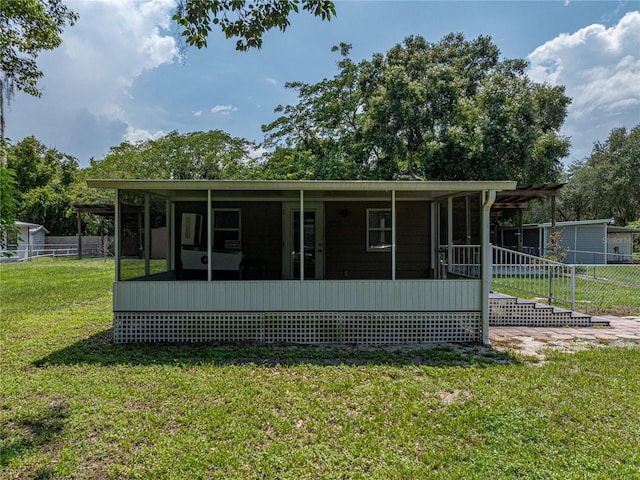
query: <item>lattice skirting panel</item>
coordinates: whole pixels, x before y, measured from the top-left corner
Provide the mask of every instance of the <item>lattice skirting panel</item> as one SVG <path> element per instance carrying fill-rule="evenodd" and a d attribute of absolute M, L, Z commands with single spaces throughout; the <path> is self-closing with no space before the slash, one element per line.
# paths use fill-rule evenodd
<path fill-rule="evenodd" d="M 492 326 L 522 326 L 545 327 L 561 327 L 565 326 L 582 327 L 587 327 L 591 325 L 590 317 L 586 316 L 573 316 L 570 311 L 559 311 L 549 307 L 536 307 L 535 304 L 527 303 L 519 303 L 514 300 L 499 301 L 492 301 L 490 305 L 490 313 L 489 324 Z"/>
<path fill-rule="evenodd" d="M 482 340 L 481 316 L 479 312 L 269 312 L 262 313 L 254 312 L 205 312 L 201 313 L 189 312 L 114 312 L 114 343 L 171 342 L 240 342 L 310 344 L 352 344 L 373 345 L 444 342 L 478 342 Z"/>

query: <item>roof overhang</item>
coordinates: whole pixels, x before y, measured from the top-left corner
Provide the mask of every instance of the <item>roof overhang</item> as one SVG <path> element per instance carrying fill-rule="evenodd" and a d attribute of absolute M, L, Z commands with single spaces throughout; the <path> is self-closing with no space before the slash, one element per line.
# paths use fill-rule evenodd
<path fill-rule="evenodd" d="M 494 205 L 494 210 L 517 209 L 522 209 L 527 208 L 528 202 L 534 199 L 546 197 L 557 197 L 560 193 L 560 189 L 565 185 L 562 183 L 546 183 L 544 184 L 519 184 L 516 188 L 512 189 L 504 190 L 498 193 Z"/>
<path fill-rule="evenodd" d="M 86 181 L 89 187 L 95 188 L 148 193 L 174 200 L 184 200 L 206 198 L 208 190 L 213 192 L 215 198 L 246 199 L 272 198 L 285 200 L 299 198 L 299 191 L 305 191 L 305 198 L 328 199 L 342 198 L 346 199 L 379 198 L 389 198 L 390 192 L 395 191 L 398 199 L 426 199 L 430 200 L 463 194 L 514 189 L 517 183 L 509 181 L 363 181 L 261 180 L 112 180 L 90 179 Z"/>

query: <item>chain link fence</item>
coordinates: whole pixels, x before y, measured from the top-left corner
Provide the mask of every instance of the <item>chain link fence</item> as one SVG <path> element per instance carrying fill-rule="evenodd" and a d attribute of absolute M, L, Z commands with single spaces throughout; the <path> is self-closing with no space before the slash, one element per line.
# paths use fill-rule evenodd
<path fill-rule="evenodd" d="M 592 314 L 640 315 L 640 264 L 625 264 L 615 265 L 610 264 L 606 265 L 575 265 L 575 288 L 576 310 Z"/>

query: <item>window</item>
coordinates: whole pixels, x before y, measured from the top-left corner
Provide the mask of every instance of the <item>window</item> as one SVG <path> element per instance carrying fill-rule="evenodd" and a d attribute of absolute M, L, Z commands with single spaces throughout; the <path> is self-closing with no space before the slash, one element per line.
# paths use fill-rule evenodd
<path fill-rule="evenodd" d="M 391 209 L 367 209 L 367 251 L 390 251 L 392 244 L 392 218 Z"/>
<path fill-rule="evenodd" d="M 213 249 L 230 250 L 241 250 L 241 213 L 240 209 L 213 209 Z"/>

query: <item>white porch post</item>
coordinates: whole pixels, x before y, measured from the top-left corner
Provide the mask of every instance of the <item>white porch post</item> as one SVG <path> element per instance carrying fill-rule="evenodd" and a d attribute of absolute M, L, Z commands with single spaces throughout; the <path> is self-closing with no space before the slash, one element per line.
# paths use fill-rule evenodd
<path fill-rule="evenodd" d="M 448 250 L 447 257 L 447 263 L 445 273 L 450 271 L 450 267 L 453 262 L 453 198 L 449 197 L 447 200 L 447 246 Z"/>
<path fill-rule="evenodd" d="M 435 202 L 431 202 L 430 208 L 431 214 L 431 239 L 430 258 L 431 268 L 434 272 L 434 277 L 438 279 L 438 266 L 439 234 L 439 205 Z"/>
<path fill-rule="evenodd" d="M 490 343 L 489 336 L 489 319 L 490 313 L 489 296 L 491 288 L 492 276 L 492 250 L 490 242 L 490 211 L 496 197 L 496 190 L 491 190 L 487 192 L 483 192 L 483 202 L 481 224 L 481 263 L 482 273 L 481 277 L 482 283 L 482 292 L 481 296 L 482 306 L 482 342 L 487 345 Z"/>
<path fill-rule="evenodd" d="M 169 234 L 169 242 L 170 248 L 168 252 L 169 270 L 172 271 L 176 269 L 176 258 L 175 254 L 176 240 L 176 234 L 174 226 L 177 224 L 175 218 L 175 202 L 168 201 L 169 205 L 168 220 L 167 226 Z"/>
<path fill-rule="evenodd" d="M 121 194 L 119 189 L 115 189 L 114 218 L 114 243 L 115 265 L 115 280 L 118 281 L 120 280 L 120 275 L 121 243 Z"/>
<path fill-rule="evenodd" d="M 392 215 L 392 273 L 392 280 L 396 280 L 396 193 L 394 189 L 392 192 L 392 207 L 391 211 Z"/>
<path fill-rule="evenodd" d="M 300 276 L 300 281 L 304 281 L 304 254 L 305 256 L 304 249 L 304 191 L 300 189 L 300 201 L 299 224 L 299 236 L 300 246 L 299 250 Z"/>
<path fill-rule="evenodd" d="M 145 276 L 150 276 L 150 247 L 151 243 L 150 226 L 150 202 L 149 195 L 145 193 L 144 198 L 144 247 L 143 245 L 144 250 Z"/>
<path fill-rule="evenodd" d="M 167 243 L 166 248 L 166 259 L 165 271 L 171 271 L 171 259 L 173 255 L 173 237 L 171 233 L 173 229 L 173 225 L 171 217 L 171 203 L 168 199 L 165 202 L 165 217 L 166 239 Z"/>
<path fill-rule="evenodd" d="M 212 282 L 212 237 L 213 227 L 212 223 L 213 219 L 212 210 L 212 203 L 211 205 L 212 197 L 211 191 L 209 188 L 207 191 L 207 280 Z"/>

